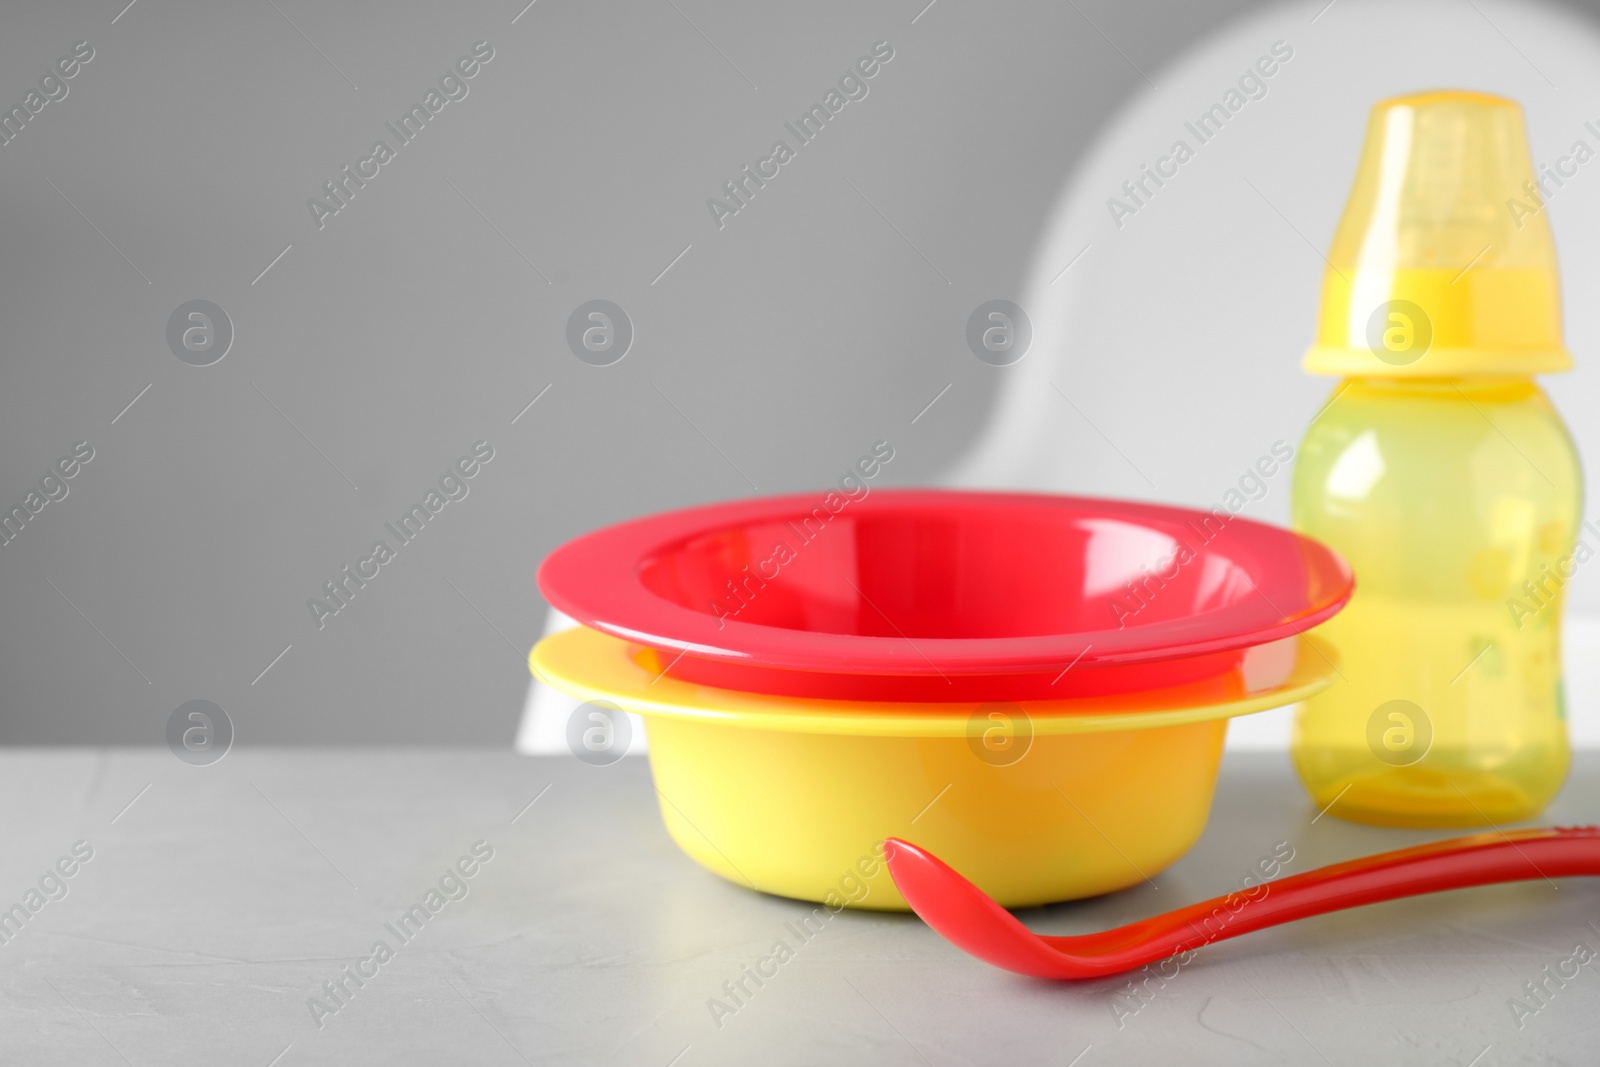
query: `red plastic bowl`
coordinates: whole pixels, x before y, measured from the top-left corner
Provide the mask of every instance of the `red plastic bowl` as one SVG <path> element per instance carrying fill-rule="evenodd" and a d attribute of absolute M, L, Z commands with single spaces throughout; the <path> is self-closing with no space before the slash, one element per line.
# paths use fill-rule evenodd
<path fill-rule="evenodd" d="M 588 626 L 656 650 L 663 669 L 688 682 L 787 696 L 914 701 L 1035 699 L 1137 691 L 1193 682 L 1239 669 L 1248 649 L 1302 632 L 1338 612 L 1353 592 L 1349 566 L 1326 546 L 1288 531 L 1228 514 L 1110 500 L 1033 494 L 879 489 L 852 501 L 841 493 L 811 493 L 707 505 L 628 521 L 583 535 L 552 552 L 538 571 L 538 586 L 552 605 Z"/>

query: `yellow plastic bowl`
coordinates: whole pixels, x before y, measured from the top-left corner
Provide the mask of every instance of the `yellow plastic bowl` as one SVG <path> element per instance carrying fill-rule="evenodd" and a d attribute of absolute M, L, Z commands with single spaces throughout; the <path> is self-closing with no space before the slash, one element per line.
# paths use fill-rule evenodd
<path fill-rule="evenodd" d="M 1330 684 L 1333 651 L 1303 636 L 1286 642 L 1287 680 L 1254 693 L 1241 678 L 1236 698 L 1195 706 L 1154 693 L 952 710 L 952 705 L 806 700 L 695 686 L 649 670 L 638 646 L 580 627 L 544 638 L 529 655 L 534 676 L 581 700 L 609 702 L 645 717 L 652 771 L 667 832 L 688 855 L 717 875 L 760 891 L 842 907 L 905 911 L 907 907 L 882 863 L 882 840 L 895 835 L 926 846 L 1006 907 L 1023 907 L 1102 894 L 1137 884 L 1166 868 L 1191 847 L 1206 825 L 1228 718 L 1299 701 Z"/>

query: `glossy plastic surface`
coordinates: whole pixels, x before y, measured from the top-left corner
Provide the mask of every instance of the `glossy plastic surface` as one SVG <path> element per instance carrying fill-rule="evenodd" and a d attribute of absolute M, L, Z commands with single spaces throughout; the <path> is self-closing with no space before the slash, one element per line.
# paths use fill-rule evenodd
<path fill-rule="evenodd" d="M 559 548 L 540 567 L 539 587 L 554 606 L 595 629 L 658 649 L 677 677 L 722 687 L 790 696 L 919 700 L 1030 699 L 1157 688 L 1215 676 L 1241 667 L 1243 650 L 1300 633 L 1335 613 L 1351 593 L 1350 570 L 1327 548 L 1283 530 L 1229 515 L 1114 501 L 1030 494 L 877 490 L 852 501 L 841 493 L 799 495 L 713 505 L 639 519 L 590 533 Z"/>
<path fill-rule="evenodd" d="M 1292 747 L 1296 768 L 1318 808 L 1333 804 L 1330 815 L 1371 823 L 1437 827 L 1483 826 L 1533 819 L 1559 790 L 1569 763 L 1562 682 L 1560 627 L 1564 583 L 1600 544 L 1592 533 L 1575 552 L 1583 485 L 1576 455 L 1559 417 L 1538 388 L 1528 380 L 1438 382 L 1367 379 L 1344 383 L 1307 433 L 1294 470 L 1292 511 L 1295 527 L 1336 547 L 1361 574 L 1360 586 L 1346 609 L 1317 632 L 1342 653 L 1343 677 L 1301 710 Z"/>
<path fill-rule="evenodd" d="M 1085 980 L 1123 972 L 1152 963 L 1191 952 L 1213 942 L 1308 917 L 1382 901 L 1480 885 L 1600 874 L 1600 828 L 1580 827 L 1494 833 L 1434 843 L 1363 858 L 1266 883 L 1100 933 L 1075 936 L 1043 936 L 1032 933 L 995 901 L 925 848 L 898 839 L 886 842 L 887 864 L 896 883 L 914 911 L 942 936 L 979 959 L 1013 972 L 1048 979 Z"/>
<path fill-rule="evenodd" d="M 880 862 L 883 839 L 913 833 L 957 862 L 999 900 L 1017 907 L 1095 895 L 1133 884 L 1171 864 L 1193 844 L 1206 822 L 1228 717 L 1297 701 L 1325 686 L 1334 668 L 1314 639 L 1303 637 L 1286 683 L 1242 699 L 1193 707 L 1172 694 L 977 706 L 955 715 L 948 704 L 887 704 L 783 698 L 702 687 L 646 669 L 636 646 L 581 627 L 547 637 L 534 648 L 529 665 L 539 679 L 584 701 L 605 701 L 645 716 L 651 765 L 665 825 L 678 845 L 699 863 L 730 881 L 779 895 L 867 909 L 902 909 L 906 906 Z"/>
<path fill-rule="evenodd" d="M 1513 100 L 1476 92 L 1434 91 L 1387 99 L 1373 108 L 1361 161 L 1341 222 L 1327 257 L 1317 343 L 1306 355 L 1306 368 L 1316 373 L 1413 378 L 1528 375 L 1568 369 L 1572 363 L 1563 341 L 1559 274 L 1550 230 L 1528 145 L 1521 109 Z"/>

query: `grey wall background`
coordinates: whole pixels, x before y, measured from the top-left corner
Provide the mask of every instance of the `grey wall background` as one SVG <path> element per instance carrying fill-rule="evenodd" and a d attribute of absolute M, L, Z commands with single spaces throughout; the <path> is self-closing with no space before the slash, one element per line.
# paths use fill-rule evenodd
<path fill-rule="evenodd" d="M 96 456 L 0 555 L 0 742 L 158 742 L 172 708 L 195 697 L 219 703 L 247 742 L 509 742 L 523 701 L 526 653 L 544 622 L 533 571 L 553 545 L 592 526 L 667 506 L 824 484 L 880 436 L 898 448 L 885 480 L 904 485 L 938 480 L 979 437 L 1002 377 L 968 353 L 962 336 L 969 311 L 990 297 L 1020 298 L 1051 203 L 1093 139 L 1184 50 L 1255 4 L 812 3 L 783 7 L 706 1 L 316 5 L 294 0 L 226 5 L 143 0 L 7 10 L 0 18 L 0 102 L 11 107 L 80 39 L 95 56 L 0 154 L 6 357 L 0 364 L 0 502 L 9 508 L 79 440 Z M 704 202 L 771 143 L 879 39 L 896 50 L 869 89 L 720 231 Z M 319 632 L 305 602 L 358 558 L 479 439 L 496 451 L 469 489 Z M 319 231 L 305 202 L 369 147 L 480 39 L 495 53 L 469 86 Z M 622 305 L 638 332 L 627 358 L 605 369 L 580 363 L 564 341 L 568 314 L 594 297 Z M 168 316 L 193 298 L 220 304 L 237 332 L 228 356 L 208 368 L 185 365 L 166 345 Z M 1205 498 L 1227 482 L 1232 457 L 1219 458 L 1215 477 L 1186 470 L 1160 496 Z M 1248 226 L 1238 240 L 1288 258 L 1279 233 Z M 1214 274 L 1167 271 L 1164 286 L 1221 284 Z M 1481 62 L 1507 71 L 1525 61 L 1508 45 Z M 948 383 L 953 387 L 925 417 L 909 422 Z"/>

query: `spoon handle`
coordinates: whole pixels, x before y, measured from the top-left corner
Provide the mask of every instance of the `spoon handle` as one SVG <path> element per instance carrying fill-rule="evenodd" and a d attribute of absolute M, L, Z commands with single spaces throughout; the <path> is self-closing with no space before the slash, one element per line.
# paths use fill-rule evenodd
<path fill-rule="evenodd" d="M 1259 885 L 1091 936 L 1105 951 L 1094 952 L 1094 970 L 1114 974 L 1218 941 L 1303 918 L 1378 902 L 1473 886 L 1579 875 L 1600 875 L 1600 827 L 1569 827 L 1487 833 L 1398 850 L 1344 862 Z M 1076 956 L 1082 952 L 1086 938 L 1044 937 L 1045 943 Z"/>

